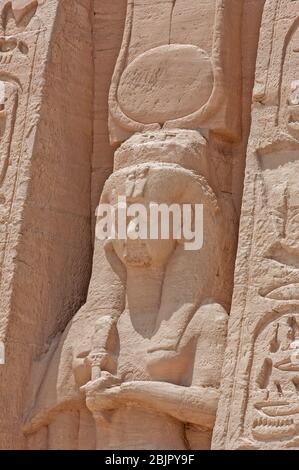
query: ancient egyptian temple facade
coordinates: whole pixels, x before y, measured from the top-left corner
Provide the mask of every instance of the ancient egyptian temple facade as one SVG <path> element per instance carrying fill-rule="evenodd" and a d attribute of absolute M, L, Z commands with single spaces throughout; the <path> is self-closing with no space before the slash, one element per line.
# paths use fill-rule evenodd
<path fill-rule="evenodd" d="M 0 449 L 169 449 L 186 450 L 219 449 L 299 449 L 299 0 L 0 0 L 0 338 L 3 363 L 0 367 Z M 130 207 L 138 203 L 148 209 L 154 204 L 203 206 L 203 243 L 199 250 L 186 250 L 186 237 L 124 238 L 96 236 L 99 217 L 98 204 L 116 207 L 121 199 Z M 128 221 L 128 231 L 137 229 Z"/>

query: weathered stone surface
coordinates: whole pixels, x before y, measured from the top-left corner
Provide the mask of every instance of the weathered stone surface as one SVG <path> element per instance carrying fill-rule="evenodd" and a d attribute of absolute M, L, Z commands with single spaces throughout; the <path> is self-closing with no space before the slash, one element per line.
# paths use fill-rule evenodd
<path fill-rule="evenodd" d="M 69 0 L 2 0 L 0 4 L 0 339 L 5 344 L 6 362 L 0 366 L 1 394 L 0 448 L 41 449 L 262 449 L 299 448 L 298 401 L 299 378 L 298 358 L 299 326 L 298 233 L 299 45 L 298 26 L 299 0 Z M 117 232 L 107 240 L 99 238 L 100 214 L 94 212 L 99 203 L 118 208 L 122 200 L 132 212 L 137 203 L 143 205 L 143 221 L 148 219 L 153 203 L 173 206 L 193 205 L 189 218 L 196 229 L 195 204 L 204 205 L 203 245 L 193 250 L 186 249 L 187 234 L 143 238 L 134 216 L 125 219 L 124 229 L 131 237 L 119 240 Z M 243 191 L 246 152 L 246 176 Z"/>
<path fill-rule="evenodd" d="M 299 255 L 298 234 L 298 172 L 299 168 L 298 153 L 297 77 L 299 72 L 298 38 L 298 21 L 299 5 L 297 1 L 266 1 L 262 22 L 253 103 L 251 135 L 249 141 L 238 256 L 236 267 L 235 289 L 228 336 L 228 347 L 224 363 L 220 405 L 214 436 L 214 448 L 269 449 L 285 449 L 298 448 L 299 439 L 298 416 L 298 342 L 299 334 L 298 311 Z"/>
<path fill-rule="evenodd" d="M 151 203 L 203 203 L 205 207 L 205 243 L 203 248 L 194 252 L 183 250 L 183 240 L 168 239 L 102 242 L 95 238 L 93 268 L 87 302 L 72 320 L 59 341 L 44 359 L 47 372 L 40 374 L 41 363 L 34 365 L 32 383 L 39 381 L 38 392 L 26 416 L 25 432 L 28 437 L 28 445 L 56 448 L 81 448 L 79 437 L 89 415 L 90 448 L 138 448 L 159 449 L 209 448 L 217 409 L 222 361 L 226 340 L 228 311 L 230 306 L 237 227 L 236 210 L 232 196 L 233 143 L 241 139 L 237 116 L 240 112 L 241 94 L 241 21 L 242 5 L 238 2 L 212 2 L 208 8 L 215 21 L 215 33 L 202 43 L 196 31 L 180 44 L 176 39 L 184 27 L 175 21 L 182 13 L 182 2 L 145 2 L 128 2 L 126 26 L 122 45 L 112 81 L 109 103 L 111 141 L 124 142 L 114 154 L 114 173 L 106 181 L 100 202 L 115 205 L 119 196 L 127 197 L 130 205 L 141 201 L 146 207 Z M 160 20 L 175 30 L 158 39 L 153 31 L 161 26 Z M 63 431 L 70 439 L 59 444 L 53 437 Z M 227 87 L 227 100 L 223 100 L 228 77 L 235 84 L 234 93 Z M 230 54 L 224 55 L 224 46 L 232 43 L 237 39 Z M 206 129 L 201 132 L 193 130 L 200 122 Z M 235 63 L 234 73 L 229 73 L 229 60 Z M 228 28 L 228 18 L 233 18 L 235 29 Z M 194 6 L 194 14 L 198 14 L 202 5 Z M 172 430 L 165 435 L 165 426 Z M 219 110 L 215 103 L 221 99 Z M 41 432 L 44 440 L 37 440 Z"/>
<path fill-rule="evenodd" d="M 1 403 L 0 448 L 21 448 L 26 445 L 22 430 L 24 409 L 26 401 L 26 387 L 32 364 L 46 352 L 52 340 L 65 326 L 84 301 L 89 280 L 91 253 L 90 226 L 90 163 L 92 148 L 92 89 L 91 30 L 89 26 L 89 2 L 76 2 L 76 8 L 68 2 L 46 1 L 1 1 L 0 78 L 1 82 L 0 141 L 1 162 L 0 185 L 1 242 L 0 257 L 1 274 L 0 289 L 0 339 L 5 343 L 6 364 L 0 367 L 1 381 L 0 389 Z M 79 72 L 83 68 L 86 74 Z"/>

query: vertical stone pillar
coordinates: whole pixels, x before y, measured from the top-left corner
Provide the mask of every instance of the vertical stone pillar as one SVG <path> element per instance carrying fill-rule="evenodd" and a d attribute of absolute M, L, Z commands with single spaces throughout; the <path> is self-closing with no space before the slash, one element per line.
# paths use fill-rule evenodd
<path fill-rule="evenodd" d="M 299 196 L 298 182 L 299 156 L 299 2 L 288 0 L 268 0 L 265 4 L 260 38 L 253 103 L 252 126 L 248 149 L 245 184 L 236 270 L 232 311 L 229 326 L 228 345 L 224 363 L 221 397 L 214 435 L 214 449 L 290 449 L 299 447 L 299 417 L 298 394 L 299 370 L 298 352 L 299 344 Z"/>
<path fill-rule="evenodd" d="M 48 350 L 50 340 L 64 328 L 67 322 L 84 301 L 90 272 L 91 251 L 90 228 L 90 162 L 92 147 L 92 49 L 89 1 L 61 2 L 54 0 L 2 0 L 0 7 L 0 236 L 0 339 L 5 344 L 6 362 L 0 369 L 1 418 L 0 423 L 0 446 L 5 449 L 25 447 L 22 427 L 26 385 L 32 364 Z"/>

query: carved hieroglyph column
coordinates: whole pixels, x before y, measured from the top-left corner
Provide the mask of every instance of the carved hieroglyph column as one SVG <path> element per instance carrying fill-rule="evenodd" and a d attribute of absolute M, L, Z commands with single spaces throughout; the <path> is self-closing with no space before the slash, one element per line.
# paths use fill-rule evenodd
<path fill-rule="evenodd" d="M 92 99 L 91 34 L 86 33 L 89 24 L 90 2 L 60 2 L 56 0 L 0 0 L 0 341 L 5 345 L 5 364 L 0 366 L 0 393 L 1 399 L 0 448 L 24 448 L 25 440 L 21 430 L 27 380 L 32 362 L 48 349 L 48 343 L 67 322 L 83 302 L 89 278 L 90 244 L 90 166 L 92 123 Z M 77 65 L 82 58 L 86 75 L 78 79 Z M 76 40 L 76 24 L 80 24 L 80 39 Z"/>
<path fill-rule="evenodd" d="M 229 327 L 227 352 L 224 361 L 223 378 L 218 416 L 214 433 L 214 448 L 237 449 L 299 449 L 299 443 L 299 204 L 299 0 L 268 0 L 265 5 L 260 40 L 253 105 L 253 123 L 249 142 L 245 186 L 232 311 Z"/>
<path fill-rule="evenodd" d="M 15 359 L 22 360 L 19 354 L 22 349 L 25 369 L 31 359 L 31 354 L 26 347 L 16 347 L 14 341 L 19 334 L 18 329 L 12 326 L 16 318 L 12 306 L 12 298 L 15 288 L 16 254 L 19 244 L 28 176 L 27 172 L 32 153 L 38 117 L 37 113 L 42 91 L 39 84 L 45 61 L 46 50 L 45 45 L 48 39 L 54 19 L 49 11 L 47 16 L 48 26 L 44 24 L 39 10 L 42 6 L 42 1 L 4 1 L 0 1 L 0 339 L 5 346 L 6 364 L 1 366 L 1 394 L 3 410 L 0 423 L 1 448 L 10 448 L 15 445 L 22 447 L 22 437 L 20 432 L 22 404 L 20 398 L 21 393 L 17 383 L 23 383 L 22 374 L 14 381 L 16 368 Z"/>
<path fill-rule="evenodd" d="M 32 94 L 31 89 L 37 61 L 42 63 L 40 45 L 45 39 L 45 27 L 42 23 L 40 16 L 36 14 L 38 2 L 34 1 L 1 1 L 1 15 L 0 28 L 1 32 L 0 45 L 0 148 L 1 155 L 0 168 L 0 214 L 1 219 L 0 268 L 0 277 L 4 277 L 3 266 L 8 263 L 13 242 L 16 238 L 17 233 L 12 233 L 12 213 L 16 210 L 15 199 L 17 191 L 18 168 L 21 164 L 21 158 L 25 159 L 28 149 L 29 135 L 34 129 L 34 114 L 28 115 L 28 104 Z M 6 309 L 1 308 L 1 329 L 5 330 L 8 320 Z M 4 296 L 3 290 L 8 288 L 1 283 L 1 300 Z"/>

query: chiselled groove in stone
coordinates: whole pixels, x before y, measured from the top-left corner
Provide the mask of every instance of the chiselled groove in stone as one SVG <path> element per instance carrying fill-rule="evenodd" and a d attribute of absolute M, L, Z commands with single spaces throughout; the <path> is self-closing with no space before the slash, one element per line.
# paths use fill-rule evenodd
<path fill-rule="evenodd" d="M 178 0 L 172 0 L 171 12 L 170 16 L 169 33 L 169 44 L 171 44 L 172 30 L 172 25 L 174 13 L 175 8 L 177 1 Z"/>
<path fill-rule="evenodd" d="M 224 432 L 223 445 L 231 448 L 292 445 L 298 437 L 298 366 L 294 358 L 294 344 L 299 340 L 298 253 L 297 227 L 299 222 L 297 129 L 298 81 L 288 70 L 296 71 L 297 43 L 292 39 L 281 79 L 283 110 L 275 137 L 260 135 L 274 125 L 277 99 L 267 87 L 278 74 L 270 70 L 262 107 L 255 103 L 245 188 L 243 217 L 240 227 L 240 261 L 235 269 L 245 152 L 250 128 L 250 104 L 262 0 L 100 0 L 90 1 L 26 0 L 2 1 L 0 33 L 0 208 L 0 317 L 0 340 L 13 338 L 13 344 L 7 340 L 7 365 L 0 369 L 1 384 L 14 391 L 4 403 L 5 442 L 30 449 L 115 449 L 208 450 Z M 148 220 L 153 206 L 189 208 L 189 233 L 172 227 L 168 236 L 143 237 L 141 220 Z M 116 213 L 117 225 L 114 235 L 103 240 L 99 234 L 103 220 L 98 203 L 130 211 L 142 206 L 142 218 Z M 272 11 L 286 23 L 293 12 L 290 0 L 272 0 Z M 204 214 L 203 245 L 199 247 L 201 227 L 197 217 L 202 204 Z M 236 283 L 229 334 L 228 315 L 231 309 L 235 275 Z M 155 221 L 160 229 L 164 215 Z M 266 64 L 277 66 L 271 56 Z M 233 402 L 226 400 L 233 391 Z"/>

